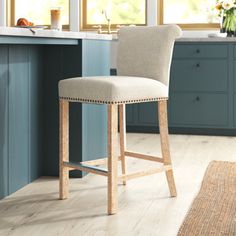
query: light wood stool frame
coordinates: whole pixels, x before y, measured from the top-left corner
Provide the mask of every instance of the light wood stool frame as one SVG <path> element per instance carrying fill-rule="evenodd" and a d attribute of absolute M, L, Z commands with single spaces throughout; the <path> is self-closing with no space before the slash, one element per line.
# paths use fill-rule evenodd
<path fill-rule="evenodd" d="M 118 181 L 122 181 L 125 186 L 127 180 L 162 172 L 166 173 L 167 180 L 171 196 L 174 197 L 177 195 L 171 162 L 169 146 L 168 133 L 167 106 L 167 101 L 165 100 L 158 101 L 158 111 L 160 135 L 162 154 L 162 158 L 160 157 L 152 156 L 139 153 L 130 152 L 126 150 L 126 129 L 125 108 L 125 104 L 117 105 L 108 105 L 108 158 L 101 159 L 76 163 L 69 162 L 69 101 L 60 99 L 60 173 L 59 171 L 60 178 L 59 185 L 60 199 L 64 199 L 68 198 L 69 188 L 69 170 L 78 170 L 92 173 L 108 177 L 108 214 L 116 214 L 118 207 Z M 132 157 L 156 162 L 163 163 L 162 167 L 152 169 L 144 171 L 126 174 L 126 170 L 125 157 Z M 120 156 L 118 157 L 118 109 L 119 107 L 120 140 Z M 105 163 L 108 162 L 108 171 L 95 166 Z M 118 177 L 118 160 L 122 161 L 121 162 L 122 175 Z"/>

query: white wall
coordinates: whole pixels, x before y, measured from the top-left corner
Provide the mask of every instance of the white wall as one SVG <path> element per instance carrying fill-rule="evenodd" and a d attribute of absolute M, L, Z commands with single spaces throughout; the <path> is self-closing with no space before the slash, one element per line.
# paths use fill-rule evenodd
<path fill-rule="evenodd" d="M 0 0 L 0 26 L 5 26 L 6 24 L 6 1 L 8 0 Z"/>
<path fill-rule="evenodd" d="M 79 31 L 80 29 L 80 11 L 76 9 L 80 9 L 81 3 L 81 1 L 79 0 L 70 0 L 70 30 L 73 31 Z"/>

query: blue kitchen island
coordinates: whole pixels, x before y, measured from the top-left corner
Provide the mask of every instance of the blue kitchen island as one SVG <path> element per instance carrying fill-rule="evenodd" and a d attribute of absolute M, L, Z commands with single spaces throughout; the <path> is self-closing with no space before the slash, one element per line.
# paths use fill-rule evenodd
<path fill-rule="evenodd" d="M 110 36 L 73 32 L 58 32 L 38 30 L 34 33 L 27 29 L 17 29 L 0 27 L 0 199 L 10 194 L 43 175 L 52 176 L 58 175 L 59 143 L 58 81 L 62 79 L 73 77 L 101 75 L 110 75 Z M 70 149 L 70 158 L 74 161 L 83 161 L 106 156 L 106 111 L 106 107 L 99 105 L 76 104 L 71 105 L 70 119 L 71 125 L 70 134 L 71 138 Z M 81 176 L 81 172 L 73 172 L 73 176 Z"/>

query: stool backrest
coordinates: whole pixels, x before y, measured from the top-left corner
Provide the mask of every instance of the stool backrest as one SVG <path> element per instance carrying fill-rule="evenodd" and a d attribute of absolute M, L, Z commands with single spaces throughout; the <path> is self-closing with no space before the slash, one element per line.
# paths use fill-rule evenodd
<path fill-rule="evenodd" d="M 117 75 L 124 76 L 131 76 L 144 77 L 157 80 L 168 86 L 169 84 L 169 78 L 170 68 L 172 57 L 173 48 L 175 39 L 180 37 L 182 32 L 178 26 L 174 25 L 166 25 L 164 26 L 159 26 L 149 27 L 145 26 L 135 27 L 122 27 L 119 32 L 118 39 L 117 71 Z"/>

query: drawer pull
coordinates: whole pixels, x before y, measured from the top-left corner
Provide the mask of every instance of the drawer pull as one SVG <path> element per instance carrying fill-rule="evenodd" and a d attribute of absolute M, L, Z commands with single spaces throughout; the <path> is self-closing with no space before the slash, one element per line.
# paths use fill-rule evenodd
<path fill-rule="evenodd" d="M 197 49 L 196 52 L 198 55 L 200 53 L 200 49 Z"/>
<path fill-rule="evenodd" d="M 197 63 L 196 66 L 198 69 L 200 67 L 200 63 Z"/>

